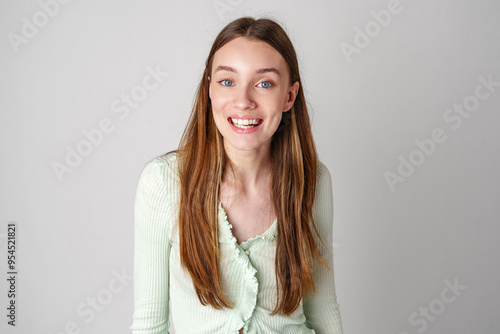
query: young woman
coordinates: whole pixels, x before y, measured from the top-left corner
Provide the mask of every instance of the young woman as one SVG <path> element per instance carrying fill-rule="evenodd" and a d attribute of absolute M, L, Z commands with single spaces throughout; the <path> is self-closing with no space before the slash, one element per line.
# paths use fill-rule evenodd
<path fill-rule="evenodd" d="M 333 202 L 329 170 L 317 158 L 301 82 L 296 54 L 290 40 L 281 26 L 272 20 L 243 17 L 228 24 L 217 36 L 207 59 L 191 116 L 177 151 L 157 157 L 146 164 L 139 178 L 135 208 L 134 297 L 133 333 L 168 333 L 170 311 L 177 334 L 264 333 L 315 334 L 341 334 L 342 326 L 334 285 L 332 244 Z"/>

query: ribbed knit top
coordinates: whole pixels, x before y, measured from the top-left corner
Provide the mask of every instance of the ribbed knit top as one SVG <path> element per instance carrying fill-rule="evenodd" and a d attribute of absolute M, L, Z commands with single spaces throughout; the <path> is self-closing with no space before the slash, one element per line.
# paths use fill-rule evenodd
<path fill-rule="evenodd" d="M 134 334 L 169 334 L 169 313 L 170 311 L 176 334 L 238 334 L 242 327 L 245 334 L 342 334 L 342 324 L 335 290 L 334 273 L 318 263 L 313 274 L 317 293 L 311 292 L 305 296 L 296 310 L 289 316 L 279 315 L 269 316 L 276 305 L 275 255 L 278 229 L 277 220 L 262 234 L 239 244 L 233 234 L 224 209 L 219 202 L 218 225 L 221 282 L 224 294 L 235 308 L 218 310 L 209 305 L 203 306 L 198 299 L 190 275 L 180 264 L 179 239 L 177 226 L 179 205 L 179 180 L 177 171 L 176 154 L 158 156 L 145 165 L 138 180 L 134 216 L 134 305 L 133 322 L 130 328 Z M 316 199 L 312 210 L 315 223 L 324 242 L 332 249 L 333 203 L 330 174 L 325 165 L 318 161 Z M 319 250 L 329 266 L 333 270 L 333 253 L 323 247 L 317 238 L 316 233 L 312 231 Z"/>

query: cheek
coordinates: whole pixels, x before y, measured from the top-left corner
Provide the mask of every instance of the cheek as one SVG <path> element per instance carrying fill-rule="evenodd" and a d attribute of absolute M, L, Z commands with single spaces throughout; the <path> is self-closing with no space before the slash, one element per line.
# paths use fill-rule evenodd
<path fill-rule="evenodd" d="M 220 129 L 221 125 L 222 127 L 225 121 L 226 121 L 224 117 L 224 110 L 223 106 L 220 101 L 216 98 L 211 100 L 211 111 L 212 117 L 215 122 L 216 126 Z"/>
<path fill-rule="evenodd" d="M 222 133 L 224 128 L 225 120 L 222 118 L 221 113 L 217 112 L 217 110 L 214 110 L 214 106 L 212 106 L 211 118 L 214 123 L 215 123 L 215 127 L 216 127 L 219 133 Z"/>
<path fill-rule="evenodd" d="M 288 99 L 286 91 L 280 91 L 273 94 L 266 99 L 268 104 L 273 106 L 274 108 L 279 109 L 281 110 L 284 105 Z"/>
<path fill-rule="evenodd" d="M 220 94 L 214 93 L 213 95 L 212 93 L 211 102 L 212 106 L 215 111 L 216 112 L 221 111 L 226 103 L 226 99 L 222 96 Z"/>

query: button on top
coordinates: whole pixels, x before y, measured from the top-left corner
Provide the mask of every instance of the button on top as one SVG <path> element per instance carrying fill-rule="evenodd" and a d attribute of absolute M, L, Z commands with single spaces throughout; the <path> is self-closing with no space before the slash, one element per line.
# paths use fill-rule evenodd
<path fill-rule="evenodd" d="M 247 250 L 244 252 L 248 255 L 250 255 L 250 251 L 248 250 Z"/>

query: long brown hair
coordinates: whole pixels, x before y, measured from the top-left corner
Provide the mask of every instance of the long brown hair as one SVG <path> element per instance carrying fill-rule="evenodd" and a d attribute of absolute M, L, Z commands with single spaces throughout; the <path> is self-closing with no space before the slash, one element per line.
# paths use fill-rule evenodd
<path fill-rule="evenodd" d="M 272 199 L 277 215 L 278 232 L 275 262 L 277 291 L 277 304 L 271 315 L 281 313 L 289 315 L 299 307 L 301 298 L 311 290 L 316 291 L 312 275 L 315 257 L 328 268 L 313 238 L 312 227 L 324 246 L 313 220 L 312 209 L 315 196 L 317 156 L 301 82 L 296 54 L 293 45 L 282 27 L 273 20 L 262 18 L 257 20 L 250 17 L 243 17 L 229 23 L 216 37 L 205 64 L 205 69 L 197 91 L 193 109 L 177 150 L 180 181 L 179 235 L 181 264 L 190 274 L 199 300 L 204 305 L 210 304 L 217 309 L 233 307 L 223 293 L 218 269 L 219 257 L 218 224 L 218 204 L 221 181 L 225 167 L 231 167 L 223 146 L 223 139 L 215 124 L 208 92 L 214 54 L 224 45 L 233 39 L 241 36 L 266 42 L 280 53 L 288 65 L 290 73 L 290 83 L 299 82 L 299 90 L 291 111 L 283 113 L 282 123 L 272 138 L 271 147 L 272 171 Z"/>

